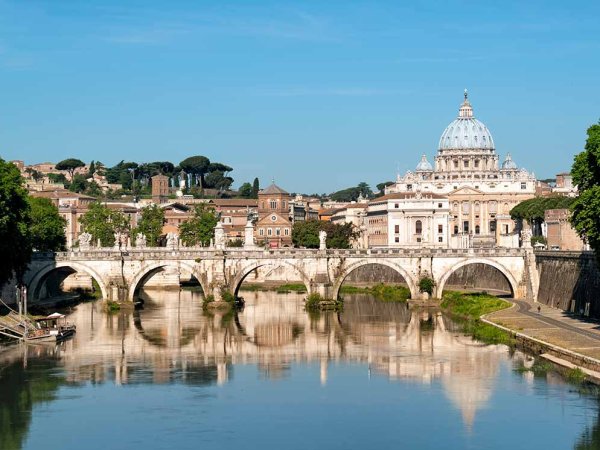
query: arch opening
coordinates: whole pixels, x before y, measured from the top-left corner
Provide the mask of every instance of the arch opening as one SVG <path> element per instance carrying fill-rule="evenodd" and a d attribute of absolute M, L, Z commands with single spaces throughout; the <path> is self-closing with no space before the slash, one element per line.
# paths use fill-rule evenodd
<path fill-rule="evenodd" d="M 108 293 L 101 278 L 91 270 L 82 266 L 74 264 L 64 264 L 62 265 L 53 265 L 42 270 L 32 279 L 28 285 L 28 300 L 33 304 L 49 299 L 70 301 L 73 300 L 87 300 L 107 298 Z"/>
<path fill-rule="evenodd" d="M 417 298 L 414 286 L 407 273 L 400 268 L 390 263 L 364 262 L 349 268 L 334 284 L 333 294 L 334 298 L 338 298 L 340 294 L 361 293 L 372 293 L 376 291 L 382 292 L 387 291 L 388 295 L 398 300 L 406 300 L 412 298 Z"/>
<path fill-rule="evenodd" d="M 307 278 L 298 268 L 291 264 L 282 263 L 278 264 L 268 263 L 257 263 L 244 269 L 234 281 L 232 285 L 233 294 L 237 297 L 240 291 L 274 291 L 282 294 L 292 292 L 303 293 L 310 292 L 310 282 Z"/>
<path fill-rule="evenodd" d="M 130 300 L 134 300 L 143 291 L 178 291 L 184 288 L 200 292 L 204 295 L 204 289 L 193 268 L 186 265 L 162 264 L 156 264 L 143 270 L 134 278 L 130 288 Z"/>
<path fill-rule="evenodd" d="M 444 290 L 451 290 L 463 292 L 482 292 L 500 297 L 514 297 L 516 290 L 516 284 L 509 272 L 502 267 L 488 262 L 480 261 L 482 262 L 471 262 L 461 263 L 448 271 L 439 284 L 438 288 L 441 297 Z"/>

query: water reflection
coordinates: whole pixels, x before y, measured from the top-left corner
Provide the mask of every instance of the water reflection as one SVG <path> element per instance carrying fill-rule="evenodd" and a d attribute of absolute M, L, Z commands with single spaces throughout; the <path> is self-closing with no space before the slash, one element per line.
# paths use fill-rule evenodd
<path fill-rule="evenodd" d="M 68 319 L 76 323 L 78 332 L 75 338 L 55 346 L 19 346 L 0 352 L 0 448 L 20 448 L 36 402 L 51 401 L 61 385 L 104 384 L 109 381 L 117 385 L 174 384 L 193 386 L 223 385 L 232 381 L 237 370 L 249 365 L 257 366 L 261 380 L 290 380 L 297 365 L 319 364 L 318 381 L 323 387 L 336 382 L 332 367 L 353 364 L 367 376 L 439 388 L 462 417 L 463 427 L 468 431 L 472 429 L 479 413 L 488 409 L 493 395 L 497 391 L 501 370 L 511 359 L 521 365 L 531 364 L 529 359 L 518 352 L 510 356 L 507 347 L 482 345 L 459 332 L 454 323 L 438 311 L 409 309 L 406 304 L 384 303 L 362 294 L 346 295 L 343 313 L 308 314 L 304 310 L 301 295 L 260 292 L 245 292 L 246 307 L 240 312 L 203 311 L 201 294 L 184 291 L 143 291 L 144 309 L 110 315 L 104 313 L 99 303 L 81 304 L 71 314 Z M 598 425 L 590 424 L 580 439 L 578 448 L 589 448 L 598 441 Z M 525 373 L 523 386 L 534 386 L 533 374 Z M 559 378 L 551 378 L 549 382 L 562 383 Z"/>

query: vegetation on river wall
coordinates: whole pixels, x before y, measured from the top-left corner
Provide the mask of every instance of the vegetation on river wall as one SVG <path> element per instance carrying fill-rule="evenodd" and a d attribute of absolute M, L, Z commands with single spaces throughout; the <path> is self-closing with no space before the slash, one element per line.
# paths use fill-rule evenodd
<path fill-rule="evenodd" d="M 372 295 L 379 300 L 389 302 L 404 302 L 409 299 L 410 299 L 411 295 L 410 291 L 407 287 L 399 285 L 388 285 L 380 283 L 372 287 L 341 286 L 340 291 L 341 294 L 348 294 L 363 293 Z"/>
<path fill-rule="evenodd" d="M 515 345 L 515 340 L 511 334 L 505 331 L 481 321 L 480 318 L 482 315 L 510 307 L 510 303 L 506 301 L 484 293 L 463 293 L 452 291 L 445 291 L 443 294 L 441 307 L 460 321 L 463 326 L 463 331 L 478 340 L 488 344 L 503 344 L 511 346 Z"/>

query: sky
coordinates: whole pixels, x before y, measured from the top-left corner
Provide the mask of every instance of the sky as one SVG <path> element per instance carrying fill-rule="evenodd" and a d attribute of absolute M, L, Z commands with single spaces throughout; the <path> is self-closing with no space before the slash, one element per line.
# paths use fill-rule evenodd
<path fill-rule="evenodd" d="M 517 163 L 544 179 L 570 168 L 574 154 L 584 149 L 587 128 L 600 120 L 600 1 L 334 1 L 158 1 L 0 0 L 0 156 L 7 160 L 20 159 L 29 164 L 74 157 L 111 166 L 124 159 L 139 162 L 166 160 L 176 163 L 198 153 L 233 167 L 234 187 L 258 177 L 264 187 L 273 180 L 289 192 L 328 193 L 366 181 L 373 186 L 414 168 L 423 153 L 433 162 L 442 130 L 456 117 L 466 87 L 477 118 L 489 127 L 502 161 L 508 151 Z"/>

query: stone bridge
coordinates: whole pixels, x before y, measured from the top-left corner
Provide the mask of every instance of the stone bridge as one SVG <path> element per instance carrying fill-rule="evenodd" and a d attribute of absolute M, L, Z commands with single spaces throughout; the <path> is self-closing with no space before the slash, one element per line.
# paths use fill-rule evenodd
<path fill-rule="evenodd" d="M 25 278 L 29 301 L 38 300 L 44 285 L 51 275 L 62 274 L 64 278 L 75 272 L 89 275 L 95 280 L 104 298 L 117 301 L 131 301 L 145 281 L 158 272 L 169 268 L 180 273 L 192 274 L 199 282 L 205 295 L 213 295 L 218 302 L 225 291 L 235 295 L 246 277 L 260 267 L 284 270 L 293 278 L 301 280 L 309 293 L 319 293 L 326 298 L 337 298 L 344 279 L 353 271 L 366 265 L 375 264 L 386 266 L 396 271 L 404 278 L 413 299 L 424 298 L 418 287 L 420 278 L 427 276 L 435 281 L 434 297 L 440 297 L 446 283 L 452 274 L 463 266 L 476 263 L 492 266 L 502 273 L 516 298 L 535 298 L 537 291 L 537 274 L 532 250 L 500 248 L 490 249 L 402 249 L 336 250 L 289 249 L 250 250 L 241 248 L 221 250 L 209 248 L 190 248 L 182 247 L 175 249 L 162 248 L 124 249 L 95 249 L 54 253 L 35 254 Z"/>

